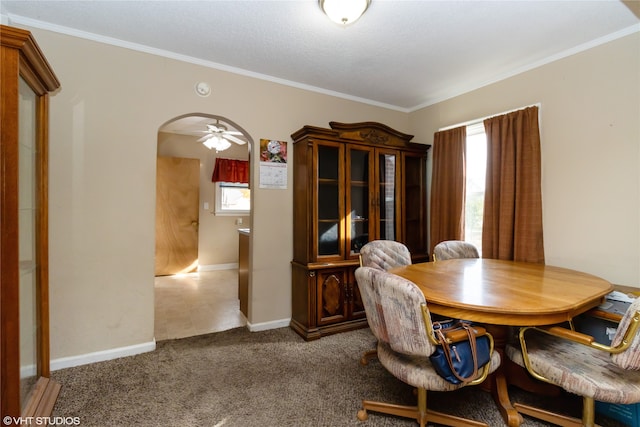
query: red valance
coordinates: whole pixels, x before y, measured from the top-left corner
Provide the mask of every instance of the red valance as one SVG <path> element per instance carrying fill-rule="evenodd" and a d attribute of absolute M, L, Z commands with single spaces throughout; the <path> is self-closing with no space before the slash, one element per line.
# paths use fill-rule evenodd
<path fill-rule="evenodd" d="M 232 159 L 216 158 L 216 160 L 212 177 L 212 182 L 246 183 L 249 184 L 249 163 L 248 161 Z"/>

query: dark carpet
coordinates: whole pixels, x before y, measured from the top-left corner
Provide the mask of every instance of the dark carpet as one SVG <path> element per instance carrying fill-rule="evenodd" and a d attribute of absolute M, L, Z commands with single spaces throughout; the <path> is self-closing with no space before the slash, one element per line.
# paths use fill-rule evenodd
<path fill-rule="evenodd" d="M 63 385 L 52 416 L 79 417 L 81 426 L 131 426 L 290 427 L 316 426 L 331 427 L 351 426 L 368 427 L 395 426 L 417 426 L 416 421 L 370 412 L 367 422 L 357 421 L 356 414 L 363 398 L 403 404 L 416 404 L 411 387 L 395 379 L 375 360 L 365 367 L 359 364 L 361 354 L 374 346 L 374 339 L 369 330 L 365 329 L 328 336 L 316 341 L 306 342 L 288 328 L 251 333 L 245 327 L 227 331 L 194 337 L 159 342 L 155 351 L 135 356 L 55 371 L 51 376 Z M 428 407 L 486 422 L 491 426 L 504 425 L 490 394 L 476 387 L 468 387 L 452 393 L 429 393 Z M 571 412 L 579 409 L 579 402 L 569 396 L 543 403 Z M 523 400 L 540 399 L 513 388 L 512 397 Z M 621 427 L 619 423 L 600 417 L 597 421 L 605 427 Z M 549 425 L 526 417 L 523 426 L 545 426 Z"/>

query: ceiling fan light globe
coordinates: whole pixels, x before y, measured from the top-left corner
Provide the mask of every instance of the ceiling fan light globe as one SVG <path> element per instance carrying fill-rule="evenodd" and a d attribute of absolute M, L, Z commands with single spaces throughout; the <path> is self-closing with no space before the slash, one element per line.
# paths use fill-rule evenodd
<path fill-rule="evenodd" d="M 214 149 L 218 152 L 223 151 L 231 147 L 231 143 L 233 142 L 241 146 L 247 142 L 238 138 L 234 134 L 242 135 L 242 133 L 237 131 L 227 131 L 228 127 L 223 124 L 222 125 L 217 118 L 215 123 L 206 124 L 207 130 L 202 132 L 208 133 L 197 141 L 202 143 L 209 149 Z"/>
<path fill-rule="evenodd" d="M 231 146 L 231 143 L 225 139 L 221 137 L 216 135 L 203 142 L 206 147 L 210 149 L 214 149 L 218 152 L 223 151 L 227 149 Z"/>
<path fill-rule="evenodd" d="M 227 149 L 232 145 L 226 139 L 220 138 L 217 149 L 217 151 L 222 151 Z"/>
<path fill-rule="evenodd" d="M 319 0 L 320 7 L 327 16 L 333 21 L 339 24 L 346 25 L 351 24 L 361 17 L 368 7 L 371 0 Z"/>

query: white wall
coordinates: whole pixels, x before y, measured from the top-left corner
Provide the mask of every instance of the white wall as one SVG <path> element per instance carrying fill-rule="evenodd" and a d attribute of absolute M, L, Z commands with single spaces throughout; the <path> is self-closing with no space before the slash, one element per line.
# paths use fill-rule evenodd
<path fill-rule="evenodd" d="M 579 270 L 600 276 L 614 283 L 640 287 L 640 32 L 630 35 L 502 81 L 412 113 L 410 129 L 419 140 L 432 143 L 434 132 L 441 128 L 537 103 L 541 104 L 541 127 L 543 214 L 546 263 Z"/>

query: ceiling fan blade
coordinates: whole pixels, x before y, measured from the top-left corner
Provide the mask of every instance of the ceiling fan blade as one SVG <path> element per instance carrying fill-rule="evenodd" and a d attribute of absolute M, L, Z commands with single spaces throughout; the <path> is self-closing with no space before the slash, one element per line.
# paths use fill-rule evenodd
<path fill-rule="evenodd" d="M 240 139 L 232 135 L 229 135 L 227 132 L 224 136 L 224 138 L 236 143 L 240 145 L 242 145 L 246 144 L 246 141 Z"/>
<path fill-rule="evenodd" d="M 213 137 L 213 134 L 208 134 L 198 139 L 197 142 L 203 142 Z"/>
<path fill-rule="evenodd" d="M 174 129 L 176 130 L 171 130 L 167 133 L 175 134 L 186 135 L 200 135 L 204 133 L 208 133 L 208 131 L 204 131 L 189 129 Z"/>
<path fill-rule="evenodd" d="M 206 125 L 208 129 L 209 132 L 214 132 L 218 133 L 223 132 L 227 130 L 227 127 L 218 123 L 216 124 L 208 124 Z"/>
<path fill-rule="evenodd" d="M 224 134 L 227 135 L 242 135 L 242 133 L 238 131 L 224 131 Z"/>

